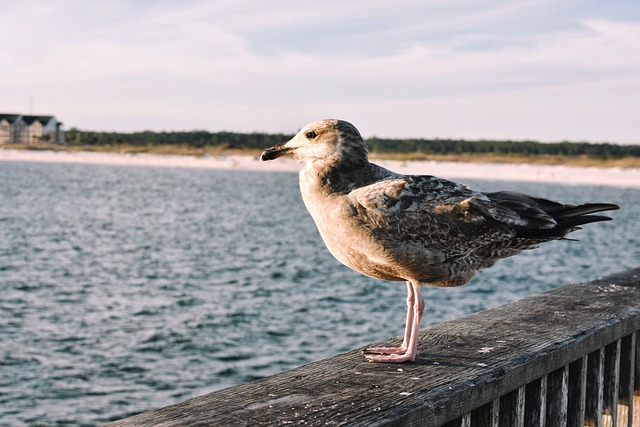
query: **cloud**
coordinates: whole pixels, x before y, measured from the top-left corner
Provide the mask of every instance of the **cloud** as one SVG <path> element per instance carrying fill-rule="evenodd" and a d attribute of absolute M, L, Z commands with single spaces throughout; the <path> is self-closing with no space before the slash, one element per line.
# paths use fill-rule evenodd
<path fill-rule="evenodd" d="M 543 123 L 557 117 L 556 106 L 582 111 L 584 105 L 571 103 L 568 95 L 602 109 L 602 114 L 614 114 L 615 106 L 604 106 L 614 95 L 637 94 L 640 64 L 640 21 L 599 13 L 591 15 L 576 3 L 570 11 L 566 3 L 463 1 L 442 3 L 401 1 L 343 2 L 273 1 L 268 7 L 257 1 L 187 1 L 86 3 L 75 0 L 59 0 L 36 6 L 34 2 L 12 2 L 0 17 L 0 37 L 17 41 L 0 45 L 0 67 L 3 71 L 1 110 L 17 111 L 29 96 L 35 96 L 36 106 L 63 117 L 67 124 L 88 128 L 129 130 L 145 128 L 166 129 L 206 128 L 211 129 L 290 131 L 308 116 L 326 117 L 333 111 L 345 118 L 359 117 L 371 124 L 369 133 L 408 135 L 383 118 L 392 111 L 404 125 L 403 115 L 417 119 L 420 111 L 440 117 L 433 131 L 442 136 L 463 134 L 463 119 L 473 124 L 480 108 L 488 127 L 477 125 L 479 136 L 502 135 L 508 128 L 514 138 L 537 135 L 509 111 L 527 111 L 536 104 L 535 116 Z M 632 138 L 617 129 L 610 131 L 611 139 Z M 568 137 L 584 135 L 574 124 L 574 132 L 557 132 Z M 447 119 L 438 114 L 438 105 L 454 117 Z M 584 117 L 592 117 L 596 111 L 590 108 Z M 503 120 L 491 120 L 491 110 Z M 618 128 L 630 128 L 630 123 L 618 123 Z"/>

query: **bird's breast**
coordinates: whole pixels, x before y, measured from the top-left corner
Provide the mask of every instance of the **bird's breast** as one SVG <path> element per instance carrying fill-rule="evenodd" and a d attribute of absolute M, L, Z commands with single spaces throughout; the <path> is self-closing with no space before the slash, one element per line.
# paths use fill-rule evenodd
<path fill-rule="evenodd" d="M 360 199 L 352 194 L 332 192 L 310 179 L 312 177 L 301 174 L 300 187 L 305 204 L 313 219 L 326 246 L 334 257 L 349 268 L 371 277 L 392 281 L 413 280 L 440 286 L 454 286 L 462 283 L 453 283 L 445 265 L 445 254 L 438 247 L 428 243 L 429 238 L 417 239 L 399 223 L 391 221 L 380 212 L 374 198 L 368 196 L 364 199 L 375 202 L 362 205 Z"/>
<path fill-rule="evenodd" d="M 388 280 L 405 280 L 394 273 L 386 248 L 375 236 L 372 230 L 356 216 L 347 195 L 328 194 L 318 191 L 305 191 L 301 185 L 302 194 L 305 205 L 310 213 L 325 244 L 332 255 L 343 264 L 352 269 L 368 276 Z"/>

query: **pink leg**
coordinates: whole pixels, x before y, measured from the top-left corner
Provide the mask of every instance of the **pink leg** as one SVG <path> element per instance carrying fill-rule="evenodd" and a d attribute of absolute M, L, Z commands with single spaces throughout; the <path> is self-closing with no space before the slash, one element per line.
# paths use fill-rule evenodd
<path fill-rule="evenodd" d="M 400 347 L 374 347 L 366 349 L 364 353 L 371 354 L 405 354 L 411 337 L 411 326 L 413 322 L 414 313 L 415 295 L 414 289 L 410 282 L 407 282 L 407 312 L 404 336 L 402 344 Z"/>
<path fill-rule="evenodd" d="M 393 348 L 372 348 L 365 350 L 365 356 L 368 361 L 373 362 L 397 362 L 414 361 L 417 353 L 417 340 L 420 322 L 423 314 L 425 305 L 420 289 L 419 283 L 407 281 L 408 290 L 407 305 L 407 319 L 403 343 L 401 347 Z"/>

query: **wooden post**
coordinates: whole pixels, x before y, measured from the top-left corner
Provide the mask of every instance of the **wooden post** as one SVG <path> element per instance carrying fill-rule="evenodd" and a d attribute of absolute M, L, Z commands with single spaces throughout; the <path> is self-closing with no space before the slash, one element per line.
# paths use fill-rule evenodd
<path fill-rule="evenodd" d="M 547 398 L 548 390 L 548 375 L 544 375 L 539 379 L 533 381 L 526 385 L 525 392 L 524 407 L 524 425 L 527 427 L 545 427 L 546 423 Z"/>
<path fill-rule="evenodd" d="M 618 416 L 617 425 L 621 427 L 633 427 L 633 388 L 635 377 L 636 343 L 637 332 L 623 338 L 621 342 L 620 359 L 620 380 L 618 405 Z"/>
<path fill-rule="evenodd" d="M 569 380 L 568 409 L 567 413 L 568 419 L 567 427 L 584 427 L 585 422 L 586 389 L 587 369 L 588 356 L 585 355 L 569 365 Z"/>
<path fill-rule="evenodd" d="M 620 382 L 620 362 L 621 338 L 615 342 L 604 347 L 604 369 L 603 373 L 604 378 L 603 389 L 603 425 L 608 426 L 617 426 L 619 384 Z"/>
<path fill-rule="evenodd" d="M 569 364 L 549 374 L 547 381 L 547 388 L 548 392 L 547 397 L 546 427 L 562 427 L 567 426 L 568 418 L 569 384 Z"/>

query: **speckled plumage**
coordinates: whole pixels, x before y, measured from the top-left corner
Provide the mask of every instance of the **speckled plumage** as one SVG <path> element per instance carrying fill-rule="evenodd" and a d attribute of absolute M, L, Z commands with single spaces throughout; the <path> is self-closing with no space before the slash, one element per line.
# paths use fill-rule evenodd
<path fill-rule="evenodd" d="M 300 187 L 304 202 L 330 252 L 343 264 L 365 275 L 385 280 L 406 281 L 409 289 L 407 325 L 403 347 L 391 349 L 371 349 L 368 359 L 372 361 L 406 361 L 415 359 L 417 328 L 422 315 L 420 285 L 457 286 L 467 283 L 478 270 L 492 265 L 498 260 L 535 247 L 540 243 L 561 238 L 582 224 L 611 219 L 590 213 L 619 208 L 612 204 L 567 205 L 514 192 L 481 193 L 450 181 L 431 176 L 407 176 L 396 173 L 369 162 L 366 145 L 355 127 L 342 120 L 324 120 L 309 124 L 286 144 L 265 150 L 261 160 L 271 160 L 288 153 L 306 163 L 300 174 Z"/>

